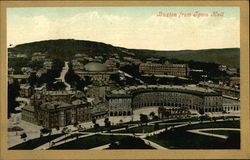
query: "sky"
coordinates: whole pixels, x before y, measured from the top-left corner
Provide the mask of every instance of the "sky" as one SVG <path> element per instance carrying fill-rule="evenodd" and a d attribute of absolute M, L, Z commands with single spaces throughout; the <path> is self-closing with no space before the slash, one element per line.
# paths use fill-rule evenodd
<path fill-rule="evenodd" d="M 15 45 L 25 43 L 44 40 L 55 39 L 70 39 L 87 40 L 107 43 L 116 46 L 139 49 L 171 50 L 198 49 L 221 48 L 227 48 L 240 47 L 240 7 L 152 7 L 148 7 L 41 7 L 7 8 L 7 45 L 11 44 Z M 218 13 L 222 16 L 210 16 L 214 12 Z M 166 16 L 158 16 L 161 11 Z M 203 15 L 198 18 L 198 14 Z"/>

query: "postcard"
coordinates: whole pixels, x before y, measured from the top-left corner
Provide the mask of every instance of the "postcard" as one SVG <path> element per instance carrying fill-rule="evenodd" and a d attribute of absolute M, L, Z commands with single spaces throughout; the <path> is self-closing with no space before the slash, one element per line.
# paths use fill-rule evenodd
<path fill-rule="evenodd" d="M 196 1 L 169 1 L 137 1 L 91 1 L 1 1 L 1 65 L 1 159 L 191 159 L 245 159 L 250 158 L 249 127 L 249 75 L 248 28 L 248 1 L 222 1 L 208 1 L 204 2 Z"/>

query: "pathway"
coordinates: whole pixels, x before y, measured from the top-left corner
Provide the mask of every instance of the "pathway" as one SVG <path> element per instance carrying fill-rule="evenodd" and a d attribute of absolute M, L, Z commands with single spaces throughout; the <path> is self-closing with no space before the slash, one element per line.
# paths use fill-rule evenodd
<path fill-rule="evenodd" d="M 70 84 L 68 84 L 65 80 L 65 76 L 69 69 L 68 64 L 68 62 L 65 62 L 65 64 L 61 72 L 60 77 L 56 78 L 56 80 L 59 80 L 64 83 L 66 87 L 65 90 L 70 90 L 71 88 Z"/>
<path fill-rule="evenodd" d="M 228 136 L 216 134 L 203 132 L 201 131 L 208 131 L 219 130 L 223 130 L 236 131 L 240 131 L 240 129 L 236 128 L 204 128 L 206 129 L 201 129 L 187 130 L 187 132 L 189 132 L 202 135 L 210 136 L 219 138 L 226 139 L 228 138 Z"/>

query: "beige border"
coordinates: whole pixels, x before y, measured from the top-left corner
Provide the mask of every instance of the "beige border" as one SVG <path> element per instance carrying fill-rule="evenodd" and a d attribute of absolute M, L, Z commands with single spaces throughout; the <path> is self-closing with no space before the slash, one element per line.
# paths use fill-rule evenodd
<path fill-rule="evenodd" d="M 0 159 L 75 159 L 216 159 L 250 159 L 250 147 L 249 130 L 250 126 L 249 119 L 249 60 L 248 40 L 249 31 L 248 29 L 249 25 L 248 21 L 249 15 L 249 3 L 247 0 L 237 1 L 166 1 L 145 1 L 141 0 L 141 1 L 96 1 L 19 1 L 0 1 L 1 7 L 0 13 L 1 31 L 1 45 L 0 71 L 1 75 L 0 92 L 1 129 L 1 146 Z M 7 83 L 6 38 L 6 8 L 11 7 L 39 7 L 43 7 L 48 6 L 52 7 L 57 6 L 66 6 L 70 7 L 81 6 L 239 6 L 241 9 L 241 36 L 240 40 L 241 54 L 241 109 L 241 150 L 165 150 L 128 150 L 106 151 L 71 150 L 59 151 L 19 151 L 7 150 Z"/>

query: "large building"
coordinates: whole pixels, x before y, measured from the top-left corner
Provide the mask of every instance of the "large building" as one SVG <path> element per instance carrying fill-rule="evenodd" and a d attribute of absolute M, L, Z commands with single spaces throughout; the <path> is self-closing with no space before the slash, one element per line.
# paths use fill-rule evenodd
<path fill-rule="evenodd" d="M 71 90 L 72 91 L 47 91 L 45 86 L 39 88 L 35 88 L 35 92 L 32 96 L 30 102 L 30 106 L 26 106 L 22 108 L 22 120 L 42 126 L 46 128 L 52 128 L 66 126 L 66 125 L 79 123 L 91 120 L 91 116 L 90 105 L 87 101 L 85 94 L 83 92 Z"/>
<path fill-rule="evenodd" d="M 109 103 L 109 115 L 111 116 L 120 115 L 124 113 L 128 115 L 129 111 L 140 108 L 144 107 L 155 106 L 167 106 L 179 108 L 184 107 L 202 112 L 219 112 L 223 111 L 223 101 L 222 94 L 209 89 L 202 88 L 194 86 L 180 86 L 158 85 L 150 85 L 146 86 L 142 85 L 140 86 L 132 86 L 124 88 L 123 91 L 111 92 L 106 97 Z"/>
<path fill-rule="evenodd" d="M 97 62 L 90 62 L 84 66 L 84 70 L 82 71 L 76 71 L 76 74 L 83 79 L 85 79 L 86 76 L 90 77 L 92 82 L 95 84 L 108 84 L 109 80 L 110 80 L 110 76 L 113 74 L 117 74 L 118 72 L 116 69 L 115 71 L 109 68 L 108 67 L 106 64 L 102 64 Z"/>
<path fill-rule="evenodd" d="M 46 128 L 51 128 L 62 127 L 68 125 L 75 124 L 87 121 L 90 121 L 90 114 L 88 106 L 85 104 L 74 105 L 66 103 L 59 101 L 54 101 L 50 102 L 44 103 L 37 108 L 37 120 L 38 124 Z"/>
<path fill-rule="evenodd" d="M 180 77 L 185 77 L 189 76 L 189 68 L 187 64 L 174 64 L 168 62 L 168 61 L 163 64 L 153 63 L 143 63 L 139 65 L 139 70 L 142 74 L 147 75 L 168 75 Z"/>
<path fill-rule="evenodd" d="M 109 112 L 109 116 L 128 116 L 132 114 L 132 95 L 128 94 L 123 90 L 118 90 L 120 91 L 114 91 L 110 94 L 107 95 L 106 98 L 108 102 Z"/>

